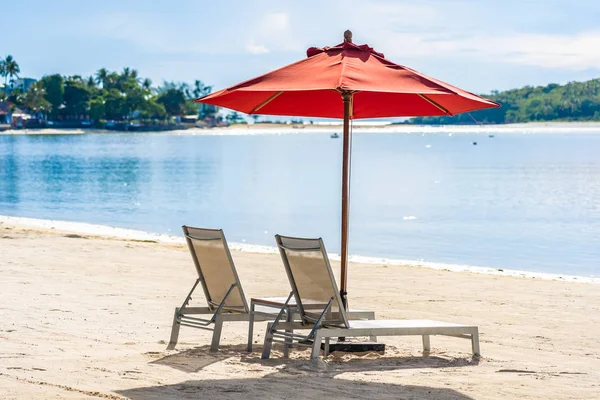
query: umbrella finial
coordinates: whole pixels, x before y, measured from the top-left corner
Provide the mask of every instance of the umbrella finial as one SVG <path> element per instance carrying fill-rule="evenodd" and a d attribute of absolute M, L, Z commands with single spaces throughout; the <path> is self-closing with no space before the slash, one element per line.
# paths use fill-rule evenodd
<path fill-rule="evenodd" d="M 344 33 L 344 41 L 347 42 L 352 43 L 352 32 L 350 30 L 346 30 Z"/>

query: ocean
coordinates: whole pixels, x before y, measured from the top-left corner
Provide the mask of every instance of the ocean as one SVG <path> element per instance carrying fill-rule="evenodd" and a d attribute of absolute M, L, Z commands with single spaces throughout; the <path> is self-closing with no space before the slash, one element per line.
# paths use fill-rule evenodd
<path fill-rule="evenodd" d="M 383 259 L 466 265 L 592 277 L 600 275 L 600 129 L 509 128 L 399 128 L 396 134 L 393 128 L 354 129 L 351 192 L 350 254 Z M 0 135 L 0 215 L 84 222 L 181 236 L 181 225 L 223 228 L 229 242 L 274 246 L 274 234 L 324 238 L 328 253 L 339 253 L 342 140 L 329 137 L 335 128 L 321 129 L 190 131 L 175 133 L 92 133 L 72 135 Z"/>

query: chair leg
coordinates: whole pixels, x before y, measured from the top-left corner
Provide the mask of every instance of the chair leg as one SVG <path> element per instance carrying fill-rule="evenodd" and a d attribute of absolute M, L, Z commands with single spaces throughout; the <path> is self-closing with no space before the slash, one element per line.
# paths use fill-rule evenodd
<path fill-rule="evenodd" d="M 325 359 L 329 354 L 330 338 L 328 337 L 325 338 L 324 352 L 323 355 Z"/>
<path fill-rule="evenodd" d="M 249 317 L 248 340 L 247 350 L 250 354 L 252 352 L 253 340 L 254 317 L 255 306 L 254 302 L 251 302 L 251 305 Z"/>
<path fill-rule="evenodd" d="M 319 358 L 321 347 L 322 337 L 319 331 L 317 330 L 314 336 L 314 341 L 310 358 L 312 360 L 318 360 Z"/>
<path fill-rule="evenodd" d="M 180 309 L 175 307 L 175 311 L 173 321 L 172 329 L 169 343 L 167 347 L 167 350 L 173 350 L 177 344 L 180 327 L 180 324 L 178 320 L 179 311 Z"/>
<path fill-rule="evenodd" d="M 272 341 L 272 336 L 273 338 L 271 331 L 273 325 L 272 321 L 267 324 L 267 329 L 265 335 L 263 350 L 262 354 L 261 359 L 269 359 L 271 351 Z"/>
<path fill-rule="evenodd" d="M 423 348 L 423 352 L 427 353 L 428 352 L 429 352 L 431 348 L 430 343 L 430 336 L 428 335 L 422 335 Z"/>
<path fill-rule="evenodd" d="M 473 356 L 475 357 L 479 357 L 480 355 L 480 348 L 479 341 L 478 328 L 471 336 L 472 344 L 472 348 Z"/>
<path fill-rule="evenodd" d="M 371 312 L 367 319 L 368 320 L 375 320 L 375 312 Z M 370 341 L 375 342 L 377 342 L 377 336 L 373 335 L 369 337 Z"/>
<path fill-rule="evenodd" d="M 213 334 L 210 351 L 214 352 L 218 351 L 220 340 L 223 322 L 222 316 L 218 315 L 215 320 Z"/>
<path fill-rule="evenodd" d="M 284 344 L 284 352 L 283 354 L 284 358 L 288 358 L 291 345 L 292 345 L 292 339 L 290 338 L 286 338 Z M 286 322 L 292 322 L 292 317 L 293 319 L 291 308 L 287 306 L 286 311 Z M 284 331 L 287 333 L 293 333 L 293 330 L 287 329 Z"/>

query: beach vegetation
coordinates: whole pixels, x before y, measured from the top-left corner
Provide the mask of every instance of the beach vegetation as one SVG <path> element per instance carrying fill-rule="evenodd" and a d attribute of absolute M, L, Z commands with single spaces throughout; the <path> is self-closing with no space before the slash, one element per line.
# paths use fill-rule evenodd
<path fill-rule="evenodd" d="M 46 121 L 91 121 L 97 126 L 103 126 L 108 121 L 120 123 L 130 123 L 169 124 L 173 117 L 196 115 L 200 118 L 214 117 L 217 111 L 216 107 L 196 104 L 193 100 L 210 93 L 213 88 L 198 80 L 191 84 L 180 82 L 166 82 L 155 88 L 149 78 L 141 78 L 137 70 L 126 66 L 120 73 L 103 68 L 99 69 L 94 76 L 83 77 L 79 75 L 65 76 L 58 74 L 47 75 L 33 84 L 25 91 L 19 88 L 11 88 L 10 92 L 2 91 L 2 99 L 8 100 L 12 107 L 19 107 L 37 116 L 42 115 Z M 7 80 L 19 73 L 19 67 L 10 56 L 0 61 L 0 76 Z"/>
<path fill-rule="evenodd" d="M 8 82 L 13 81 L 15 77 L 17 77 L 20 72 L 20 68 L 18 64 L 12 55 L 7 55 L 5 59 L 0 59 L 0 77 L 4 78 L 4 92 L 6 93 L 8 89 Z"/>
<path fill-rule="evenodd" d="M 495 91 L 483 96 L 501 104 L 501 108 L 487 109 L 450 117 L 422 117 L 410 119 L 407 123 L 422 124 L 497 124 L 553 121 L 600 121 L 600 79 L 595 79 L 583 82 L 572 82 L 562 85 L 553 83 L 545 86 L 526 86 L 522 88 L 499 92 Z"/>

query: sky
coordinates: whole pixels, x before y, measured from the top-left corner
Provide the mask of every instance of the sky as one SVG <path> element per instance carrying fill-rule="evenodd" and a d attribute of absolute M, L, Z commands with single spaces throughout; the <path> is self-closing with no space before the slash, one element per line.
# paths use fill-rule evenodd
<path fill-rule="evenodd" d="M 0 57 L 12 54 L 21 67 L 21 76 L 37 78 L 51 73 L 90 75 L 102 67 L 119 71 L 128 66 L 137 69 L 141 77 L 149 77 L 157 85 L 164 80 L 192 82 L 198 79 L 219 89 L 264 73 L 305 57 L 308 46 L 331 46 L 341 42 L 344 30 L 352 29 L 356 44 L 367 43 L 393 61 L 473 92 L 484 93 L 529 85 L 539 85 L 600 78 L 600 1 L 594 0 L 320 0 L 229 0 L 209 1 L 105 0 L 101 1 L 61 0 L 22 0 L 3 3 L 3 33 L 0 37 Z"/>

